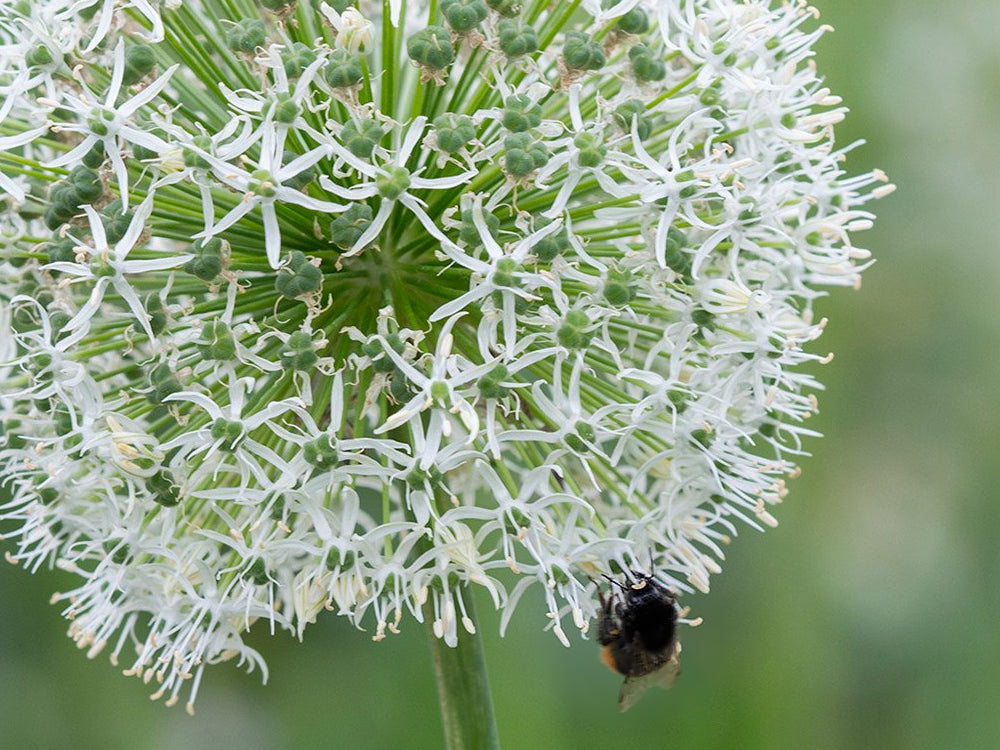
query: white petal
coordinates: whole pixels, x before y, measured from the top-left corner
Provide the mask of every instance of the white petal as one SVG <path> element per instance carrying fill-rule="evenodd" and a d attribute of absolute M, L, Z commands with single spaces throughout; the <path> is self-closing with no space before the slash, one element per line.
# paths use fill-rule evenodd
<path fill-rule="evenodd" d="M 281 244 L 280 230 L 273 201 L 261 201 L 261 211 L 265 234 L 265 247 L 267 259 L 270 266 L 275 269 L 279 266 L 280 262 Z"/>

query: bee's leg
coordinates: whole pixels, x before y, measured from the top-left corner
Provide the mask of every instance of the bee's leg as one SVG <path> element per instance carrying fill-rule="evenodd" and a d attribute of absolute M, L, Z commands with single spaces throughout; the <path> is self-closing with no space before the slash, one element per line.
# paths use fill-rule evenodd
<path fill-rule="evenodd" d="M 617 601 L 614 590 L 611 589 L 606 599 L 602 591 L 598 588 L 597 592 L 602 609 L 599 620 L 598 641 L 601 645 L 607 645 L 617 640 L 620 636 L 620 629 L 619 618 L 621 605 Z"/>

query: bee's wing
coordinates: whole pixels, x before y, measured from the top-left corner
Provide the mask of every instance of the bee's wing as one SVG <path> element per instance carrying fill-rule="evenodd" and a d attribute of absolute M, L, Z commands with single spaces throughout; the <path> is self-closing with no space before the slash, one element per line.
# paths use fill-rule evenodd
<path fill-rule="evenodd" d="M 680 663 L 679 659 L 680 647 L 679 642 L 668 659 L 651 671 L 640 675 L 633 675 L 627 676 L 622 686 L 619 697 L 619 709 L 622 713 L 632 706 L 647 689 L 653 686 L 658 686 L 665 689 L 672 687 L 680 673 Z"/>

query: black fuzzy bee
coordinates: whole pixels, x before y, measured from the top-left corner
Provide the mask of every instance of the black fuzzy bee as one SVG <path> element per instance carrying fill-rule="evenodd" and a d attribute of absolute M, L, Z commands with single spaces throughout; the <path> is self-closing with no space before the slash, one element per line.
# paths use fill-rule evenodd
<path fill-rule="evenodd" d="M 667 689 L 673 685 L 680 671 L 679 655 L 681 650 L 676 633 L 678 614 L 674 595 L 650 575 L 632 570 L 632 578 L 625 574 L 625 584 L 608 577 L 612 586 L 607 599 L 598 587 L 598 594 L 602 608 L 599 625 L 598 640 L 601 646 L 601 659 L 610 668 L 626 677 L 619 696 L 619 710 L 624 711 L 634 704 L 644 691 L 655 684 Z M 619 600 L 615 586 L 621 590 L 623 599 Z"/>

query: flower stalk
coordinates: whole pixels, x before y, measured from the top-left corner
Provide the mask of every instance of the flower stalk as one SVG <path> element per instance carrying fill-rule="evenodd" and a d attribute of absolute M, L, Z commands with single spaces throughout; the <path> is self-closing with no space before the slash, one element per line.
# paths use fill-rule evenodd
<path fill-rule="evenodd" d="M 452 648 L 433 633 L 433 627 L 428 625 L 431 653 L 441 708 L 446 750 L 495 750 L 500 747 L 481 637 L 477 628 L 471 592 L 467 590 L 462 592 L 467 619 L 474 629 L 470 632 L 467 628 L 459 628 L 457 644 Z"/>

